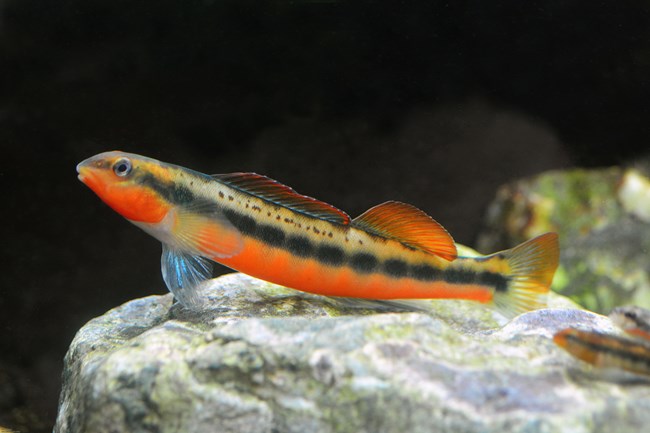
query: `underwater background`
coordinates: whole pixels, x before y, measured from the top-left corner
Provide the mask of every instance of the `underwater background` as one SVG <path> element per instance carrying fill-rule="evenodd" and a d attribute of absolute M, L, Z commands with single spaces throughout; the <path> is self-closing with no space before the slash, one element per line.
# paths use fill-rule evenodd
<path fill-rule="evenodd" d="M 487 207 L 501 184 L 552 169 L 648 164 L 650 156 L 650 1 L 589 2 L 535 1 L 290 1 L 204 0 L 200 1 L 0 0 L 0 143 L 3 157 L 0 178 L 3 193 L 0 296 L 0 424 L 26 432 L 51 431 L 56 413 L 63 356 L 75 332 L 90 319 L 130 299 L 166 292 L 160 274 L 160 244 L 104 206 L 76 177 L 75 164 L 96 153 L 116 149 L 138 153 L 208 173 L 253 171 L 268 175 L 303 193 L 331 203 L 354 216 L 385 200 L 399 200 L 417 205 L 446 227 L 457 242 L 475 246 Z"/>

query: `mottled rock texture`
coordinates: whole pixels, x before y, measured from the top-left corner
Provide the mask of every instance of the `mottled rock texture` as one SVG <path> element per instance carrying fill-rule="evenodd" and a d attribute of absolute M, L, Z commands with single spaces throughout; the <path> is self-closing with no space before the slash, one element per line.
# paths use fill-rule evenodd
<path fill-rule="evenodd" d="M 205 311 L 193 314 L 172 303 L 171 295 L 148 297 L 126 303 L 89 322 L 77 334 L 66 357 L 59 413 L 55 433 L 185 432 L 269 432 L 387 432 L 584 432 L 599 431 L 636 432 L 650 423 L 650 386 L 623 385 L 585 375 L 591 370 L 552 344 L 553 332 L 571 326 L 617 333 L 607 317 L 575 309 L 547 309 L 524 314 L 507 323 L 485 306 L 467 301 L 431 301 L 431 313 L 395 312 L 350 307 L 328 299 L 284 289 L 237 273 L 213 280 L 205 294 L 212 300 Z M 571 305 L 559 297 L 552 297 L 551 306 Z"/>
<path fill-rule="evenodd" d="M 549 231 L 559 232 L 562 261 L 554 282 L 554 289 L 570 297 L 591 311 L 607 313 L 615 306 L 629 304 L 650 308 L 650 181 L 647 170 L 626 169 L 616 167 L 607 169 L 554 171 L 508 184 L 500 188 L 489 210 L 485 229 L 479 239 L 479 250 L 492 251 L 512 246 L 535 235 Z"/>

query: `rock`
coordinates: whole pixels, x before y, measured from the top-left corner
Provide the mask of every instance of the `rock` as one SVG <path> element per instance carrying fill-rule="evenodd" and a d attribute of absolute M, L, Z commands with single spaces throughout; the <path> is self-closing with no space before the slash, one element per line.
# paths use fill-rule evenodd
<path fill-rule="evenodd" d="M 129 302 L 87 323 L 76 335 L 66 356 L 60 405 L 55 433 L 200 432 L 314 432 L 588 432 L 596 426 L 602 431 L 635 432 L 650 422 L 650 386 L 623 387 L 615 383 L 573 379 L 569 371 L 589 369 L 554 345 L 550 337 L 559 329 L 571 326 L 617 333 L 607 317 L 576 309 L 547 309 L 524 314 L 506 324 L 486 306 L 468 301 L 431 301 L 432 313 L 401 313 L 348 306 L 333 300 L 282 288 L 239 274 L 231 274 L 212 281 L 205 294 L 213 301 L 208 310 L 196 314 L 173 304 L 171 295 L 153 296 Z"/>
<path fill-rule="evenodd" d="M 535 177 L 518 181 L 501 187 L 489 208 L 486 226 L 478 241 L 479 250 L 493 251 L 510 247 L 526 239 L 548 231 L 559 232 L 561 247 L 561 263 L 552 287 L 592 311 L 607 313 L 616 305 L 635 304 L 646 308 L 650 308 L 650 262 L 647 255 L 650 250 L 650 180 L 641 170 L 616 168 L 599 170 L 576 170 L 548 172 Z"/>

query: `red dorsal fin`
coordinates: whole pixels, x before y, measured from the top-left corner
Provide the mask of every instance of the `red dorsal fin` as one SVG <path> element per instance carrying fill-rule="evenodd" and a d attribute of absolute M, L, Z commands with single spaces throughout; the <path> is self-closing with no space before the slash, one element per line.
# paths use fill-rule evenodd
<path fill-rule="evenodd" d="M 232 173 L 230 174 L 221 174 L 213 175 L 212 177 L 232 187 L 256 196 L 273 203 L 310 216 L 332 222 L 346 225 L 350 223 L 350 217 L 344 212 L 333 206 L 310 197 L 299 194 L 291 188 L 265 176 L 254 173 Z"/>
<path fill-rule="evenodd" d="M 352 221 L 353 226 L 377 235 L 399 241 L 404 244 L 438 256 L 450 261 L 454 260 L 457 256 L 456 248 L 453 240 L 446 230 L 437 222 L 421 210 L 408 204 L 394 201 L 390 201 L 373 207 Z"/>

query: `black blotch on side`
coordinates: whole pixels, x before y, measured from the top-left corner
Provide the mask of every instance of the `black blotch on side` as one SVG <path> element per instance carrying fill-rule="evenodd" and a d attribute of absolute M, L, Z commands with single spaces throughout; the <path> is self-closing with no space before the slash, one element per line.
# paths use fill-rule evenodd
<path fill-rule="evenodd" d="M 172 188 L 171 197 L 171 202 L 175 204 L 184 205 L 182 204 L 192 203 L 194 200 L 194 193 L 188 188 L 183 185 L 177 185 Z"/>
<path fill-rule="evenodd" d="M 345 260 L 345 256 L 344 252 L 341 248 L 333 246 L 325 245 L 321 245 L 316 251 L 316 258 L 320 261 L 326 264 L 334 266 L 338 266 L 342 265 Z"/>
<path fill-rule="evenodd" d="M 310 241 L 306 237 L 300 236 L 292 236 L 287 239 L 286 246 L 289 250 L 293 252 L 296 256 L 303 257 L 311 257 L 314 253 L 314 247 Z"/>
<path fill-rule="evenodd" d="M 420 265 L 415 265 L 411 267 L 411 273 L 414 278 L 419 280 L 430 281 L 437 280 L 441 279 L 441 271 L 434 267 L 426 264 Z"/>
<path fill-rule="evenodd" d="M 232 224 L 240 231 L 244 234 L 251 236 L 255 235 L 257 228 L 257 224 L 254 219 L 250 217 L 228 209 L 224 210 L 225 215 Z"/>
<path fill-rule="evenodd" d="M 444 274 L 444 278 L 446 282 L 453 284 L 475 284 L 477 281 L 477 275 L 474 271 L 459 269 L 448 269 Z"/>
<path fill-rule="evenodd" d="M 168 201 L 175 205 L 184 205 L 194 201 L 195 197 L 191 190 L 183 185 L 178 185 L 171 182 L 164 182 L 149 173 L 139 176 L 139 181 L 142 185 L 150 188 Z"/>
<path fill-rule="evenodd" d="M 408 272 L 408 267 L 407 263 L 401 260 L 395 259 L 390 259 L 385 262 L 383 266 L 386 273 L 391 276 L 396 278 L 405 277 Z"/>
<path fill-rule="evenodd" d="M 479 282 L 485 285 L 489 286 L 494 287 L 496 292 L 506 292 L 510 281 L 511 280 L 507 277 L 497 273 L 487 272 L 483 272 L 478 275 Z"/>
<path fill-rule="evenodd" d="M 285 234 L 282 230 L 272 226 L 266 225 L 262 225 L 259 229 L 259 238 L 264 242 L 276 247 L 283 247 L 285 239 Z"/>
<path fill-rule="evenodd" d="M 350 266 L 355 270 L 362 273 L 370 273 L 374 271 L 378 265 L 378 261 L 376 257 L 371 254 L 365 253 L 358 253 L 351 256 L 350 261 Z"/>

